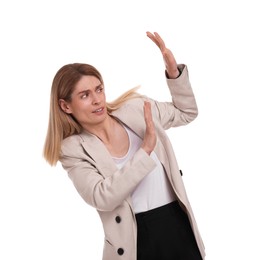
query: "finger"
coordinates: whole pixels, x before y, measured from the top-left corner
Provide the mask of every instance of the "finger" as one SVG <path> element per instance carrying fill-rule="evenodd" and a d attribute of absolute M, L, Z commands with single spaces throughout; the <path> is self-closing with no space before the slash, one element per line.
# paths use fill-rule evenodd
<path fill-rule="evenodd" d="M 151 126 L 152 124 L 152 115 L 151 106 L 150 102 L 145 101 L 144 104 L 144 113 L 145 121 L 147 125 L 147 126 Z"/>
<path fill-rule="evenodd" d="M 150 105 L 149 102 L 145 101 L 144 102 L 144 116 L 146 123 L 147 123 L 149 116 Z"/>
<path fill-rule="evenodd" d="M 151 34 L 153 33 L 147 32 L 147 36 L 160 48 L 160 46 L 155 36 L 156 35 Z"/>
<path fill-rule="evenodd" d="M 165 44 L 163 40 L 160 35 L 156 32 L 154 32 L 155 38 L 157 41 L 160 49 L 163 50 L 165 48 Z"/>
<path fill-rule="evenodd" d="M 158 46 L 161 51 L 164 51 L 165 47 L 166 49 L 165 44 L 163 40 L 157 32 L 153 32 L 155 33 L 153 34 L 149 32 L 147 32 L 147 36 Z"/>

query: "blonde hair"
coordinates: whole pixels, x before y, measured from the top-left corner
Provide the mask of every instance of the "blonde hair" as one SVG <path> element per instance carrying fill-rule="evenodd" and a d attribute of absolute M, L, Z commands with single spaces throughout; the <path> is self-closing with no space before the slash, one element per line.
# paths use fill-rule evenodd
<path fill-rule="evenodd" d="M 104 84 L 102 77 L 99 71 L 94 67 L 92 65 L 79 63 L 75 63 L 71 64 L 68 64 L 59 69 L 54 78 L 52 84 L 50 99 L 50 106 L 48 128 L 47 132 L 44 146 L 43 155 L 47 162 L 52 166 L 56 165 L 59 159 L 61 144 L 64 139 L 72 135 L 81 133 L 82 129 L 81 125 L 79 124 L 73 116 L 64 112 L 61 108 L 59 104 L 59 100 L 62 99 L 67 101 L 71 101 L 71 96 L 74 90 L 75 86 L 81 78 L 83 76 L 94 76 L 99 79 L 102 84 Z M 115 100 L 111 102 L 107 102 L 107 108 L 108 114 L 116 110 L 121 107 L 123 103 L 130 99 L 140 96 L 140 94 L 136 92 L 139 86 L 129 90 L 120 96 Z"/>

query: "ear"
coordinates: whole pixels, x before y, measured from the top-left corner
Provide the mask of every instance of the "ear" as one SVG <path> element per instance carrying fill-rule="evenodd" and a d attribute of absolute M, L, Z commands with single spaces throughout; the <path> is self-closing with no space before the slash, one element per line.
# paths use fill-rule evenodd
<path fill-rule="evenodd" d="M 67 102 L 63 99 L 59 99 L 59 104 L 61 108 L 65 113 L 70 114 L 72 113 L 72 110 L 68 102 Z"/>

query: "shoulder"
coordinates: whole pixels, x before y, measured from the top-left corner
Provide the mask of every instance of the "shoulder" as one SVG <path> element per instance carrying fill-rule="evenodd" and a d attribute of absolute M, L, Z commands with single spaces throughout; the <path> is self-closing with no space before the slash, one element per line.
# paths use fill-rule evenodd
<path fill-rule="evenodd" d="M 66 138 L 62 141 L 62 147 L 64 147 L 76 144 L 80 144 L 82 140 L 82 139 L 81 135 L 77 134 L 73 134 L 75 135 L 72 135 Z"/>
<path fill-rule="evenodd" d="M 129 113 L 138 113 L 139 111 L 143 111 L 143 107 L 144 103 L 145 100 L 149 100 L 150 99 L 146 96 L 139 96 L 141 97 L 136 97 L 128 100 L 123 103 L 121 107 L 111 113 L 113 116 L 118 115 L 116 116 Z"/>
<path fill-rule="evenodd" d="M 142 105 L 146 99 L 147 101 L 148 97 L 144 95 L 143 95 L 139 97 L 135 97 L 130 99 L 125 102 L 124 101 L 123 107 L 137 107 L 135 106 L 141 107 L 141 103 Z"/>
<path fill-rule="evenodd" d="M 61 144 L 61 155 L 75 156 L 76 155 L 81 151 L 82 153 L 82 146 L 81 144 L 83 140 L 81 136 L 82 135 L 76 134 L 74 135 L 72 135 L 64 139 Z"/>

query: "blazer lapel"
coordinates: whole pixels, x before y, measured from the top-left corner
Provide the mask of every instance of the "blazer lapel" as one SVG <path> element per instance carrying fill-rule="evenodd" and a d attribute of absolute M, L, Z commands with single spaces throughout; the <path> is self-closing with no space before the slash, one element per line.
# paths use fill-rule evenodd
<path fill-rule="evenodd" d="M 85 150 L 87 154 L 91 157 L 94 162 L 95 160 L 95 165 L 99 171 L 102 175 L 102 176 L 107 177 L 113 174 L 117 169 L 117 168 L 110 154 L 105 146 L 100 140 L 99 138 L 94 135 L 88 133 L 84 131 L 80 135 L 83 139 L 82 143 L 81 143 Z"/>

